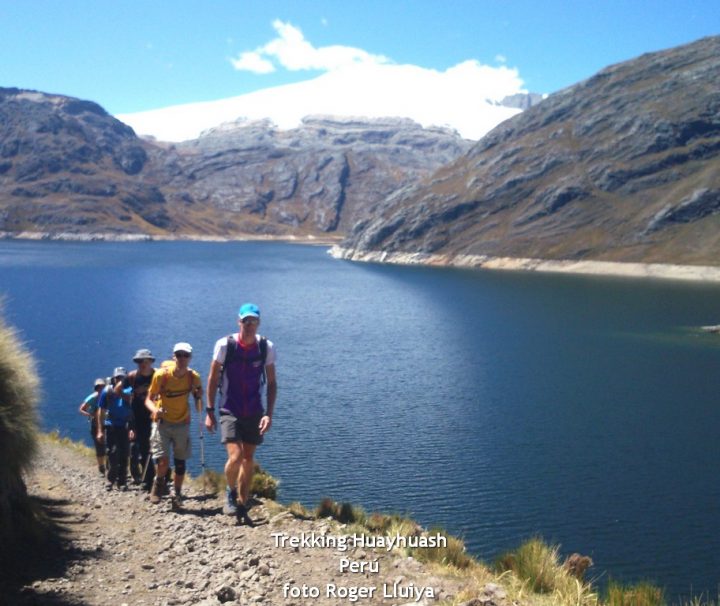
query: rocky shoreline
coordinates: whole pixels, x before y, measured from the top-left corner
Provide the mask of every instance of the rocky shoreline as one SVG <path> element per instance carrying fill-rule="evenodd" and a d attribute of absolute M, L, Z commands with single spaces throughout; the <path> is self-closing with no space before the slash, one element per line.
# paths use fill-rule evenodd
<path fill-rule="evenodd" d="M 23 578 L 16 581 L 17 594 L 5 604 L 157 605 L 280 604 L 291 606 L 358 603 L 369 604 L 427 604 L 453 600 L 462 581 L 381 546 L 334 546 L 333 542 L 350 530 L 330 519 L 299 519 L 274 502 L 255 499 L 250 514 L 257 526 L 238 525 L 234 518 L 223 515 L 219 498 L 204 495 L 199 487 L 189 486 L 182 512 L 172 512 L 168 498 L 156 507 L 150 504 L 146 493 L 133 486 L 127 491 L 108 491 L 91 458 L 68 446 L 43 440 L 35 469 L 27 480 L 28 492 L 52 511 L 51 518 L 58 520 L 66 544 L 62 573 L 56 560 L 51 575 L 21 567 Z M 507 604 L 502 588 L 490 585 L 488 603 Z M 355 602 L 349 593 L 354 586 L 361 594 Z"/>
<path fill-rule="evenodd" d="M 640 278 L 647 278 L 711 282 L 720 282 L 720 267 L 671 264 L 640 263 L 582 260 L 550 260 L 527 258 L 497 257 L 486 255 L 453 255 L 376 251 L 364 251 L 333 245 L 328 252 L 333 258 L 364 262 L 468 268 L 520 271 L 529 271 Z"/>
<path fill-rule="evenodd" d="M 184 234 L 167 235 L 163 234 L 127 233 L 111 233 L 42 232 L 34 231 L 11 232 L 0 230 L 0 239 L 47 241 L 93 242 L 99 241 L 120 242 L 173 241 L 224 242 L 249 241 L 265 241 L 295 243 L 318 245 L 334 245 L 341 237 L 328 236 L 320 237 L 310 234 L 303 236 L 286 235 L 282 236 L 244 234 L 234 237 L 229 237 L 210 235 Z"/>

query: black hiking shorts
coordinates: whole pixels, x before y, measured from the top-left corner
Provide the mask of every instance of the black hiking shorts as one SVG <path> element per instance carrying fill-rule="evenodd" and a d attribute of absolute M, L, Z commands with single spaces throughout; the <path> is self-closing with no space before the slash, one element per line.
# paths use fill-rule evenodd
<path fill-rule="evenodd" d="M 256 415 L 251 417 L 245 417 L 237 418 L 231 414 L 227 413 L 221 413 L 220 418 L 220 423 L 221 443 L 225 444 L 229 442 L 234 443 L 240 442 L 249 444 L 258 445 L 263 442 L 263 437 L 260 433 L 259 428 L 259 424 L 263 414 Z"/>

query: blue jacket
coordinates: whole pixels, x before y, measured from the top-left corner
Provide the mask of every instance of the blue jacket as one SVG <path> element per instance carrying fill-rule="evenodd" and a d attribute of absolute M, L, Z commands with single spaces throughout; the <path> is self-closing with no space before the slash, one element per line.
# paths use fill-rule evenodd
<path fill-rule="evenodd" d="M 134 428 L 134 418 L 131 404 L 121 397 L 117 397 L 114 392 L 112 386 L 109 385 L 101 391 L 98 401 L 98 408 L 108 411 L 104 423 L 105 426 Z M 122 392 L 128 395 L 132 393 L 132 388 L 128 387 Z"/>

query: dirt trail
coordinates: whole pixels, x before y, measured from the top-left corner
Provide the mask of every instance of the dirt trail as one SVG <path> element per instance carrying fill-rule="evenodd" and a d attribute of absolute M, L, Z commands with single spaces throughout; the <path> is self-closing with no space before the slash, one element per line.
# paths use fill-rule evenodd
<path fill-rule="evenodd" d="M 60 529 L 64 539 L 58 549 L 29 558 L 31 564 L 23 567 L 23 579 L 11 579 L 18 589 L 17 594 L 2 596 L 12 604 L 100 605 L 263 604 L 322 606 L 333 604 L 433 604 L 451 597 L 458 592 L 457 580 L 431 575 L 421 563 L 383 548 L 354 546 L 344 550 L 332 545 L 344 532 L 341 526 L 327 520 L 300 520 L 268 503 L 257 501 L 250 515 L 261 524 L 251 527 L 237 524 L 234 518 L 223 515 L 220 499 L 205 496 L 190 488 L 181 513 L 172 512 L 168 498 L 154 507 L 145 493 L 132 486 L 128 492 L 105 491 L 105 483 L 91 460 L 72 449 L 55 443 L 43 443 L 38 465 L 28 480 L 28 492 L 43 502 Z"/>

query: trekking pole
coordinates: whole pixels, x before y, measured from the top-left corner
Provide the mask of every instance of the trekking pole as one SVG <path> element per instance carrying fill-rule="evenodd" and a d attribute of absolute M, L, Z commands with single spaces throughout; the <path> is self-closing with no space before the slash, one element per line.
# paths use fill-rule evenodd
<path fill-rule="evenodd" d="M 201 466 L 203 481 L 203 496 L 207 495 L 206 486 L 207 478 L 205 462 L 204 443 L 204 439 L 203 424 L 202 415 L 200 414 L 198 415 L 199 423 L 199 432 L 200 450 Z"/>
<path fill-rule="evenodd" d="M 144 484 L 146 480 L 148 470 L 152 454 L 153 453 L 149 452 L 146 458 L 145 462 L 142 476 L 141 481 Z"/>

